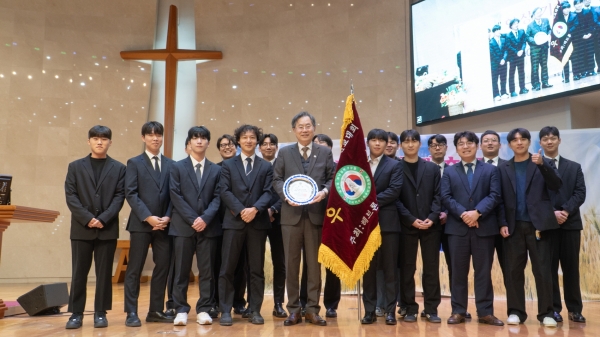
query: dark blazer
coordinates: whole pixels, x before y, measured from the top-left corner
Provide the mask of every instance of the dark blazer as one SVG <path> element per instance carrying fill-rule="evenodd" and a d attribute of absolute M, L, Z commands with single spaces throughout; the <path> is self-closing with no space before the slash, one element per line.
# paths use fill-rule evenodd
<path fill-rule="evenodd" d="M 507 61 L 507 49 L 506 42 L 505 38 L 501 36 L 500 41 L 501 45 L 498 44 L 495 37 L 492 37 L 489 42 L 490 59 L 492 68 L 496 68 L 500 67 L 500 63 L 502 60 Z"/>
<path fill-rule="evenodd" d="M 127 161 L 127 168 L 125 178 L 125 191 L 127 201 L 131 208 L 131 212 L 126 229 L 131 232 L 151 232 L 153 227 L 143 220 L 151 216 L 166 217 L 171 217 L 172 211 L 172 204 L 170 200 L 170 192 L 169 188 L 170 174 L 170 167 L 176 162 L 162 155 L 161 158 L 161 174 L 156 173 L 150 159 L 145 152 L 140 155 L 132 158 Z"/>
<path fill-rule="evenodd" d="M 517 38 L 512 31 L 505 34 L 506 47 L 507 51 L 507 59 L 509 62 L 513 62 L 520 58 L 525 58 L 526 38 L 525 31 L 520 28 L 517 32 Z M 520 57 L 516 54 L 520 51 L 523 51 L 523 53 Z"/>
<path fill-rule="evenodd" d="M 442 179 L 441 188 L 441 196 L 443 204 L 448 210 L 448 216 L 445 228 L 445 234 L 465 236 L 470 228 L 461 220 L 461 214 L 466 211 L 477 210 L 482 214 L 478 221 L 479 227 L 475 229 L 477 236 L 490 236 L 498 234 L 500 229 L 498 225 L 495 209 L 497 205 L 501 202 L 501 187 L 498 169 L 492 165 L 477 161 L 475 166 L 472 184 L 473 188 L 470 189 L 464 167 L 461 162 L 445 169 Z"/>
<path fill-rule="evenodd" d="M 541 45 L 537 45 L 535 42 L 534 37 L 538 32 L 543 32 L 549 35 L 551 31 L 551 27 L 547 18 L 541 18 L 541 23 L 539 26 L 534 20 L 528 25 L 526 33 L 527 37 L 527 41 L 530 46 L 531 52 L 538 52 L 542 49 L 548 49 L 550 43 L 545 43 Z"/>
<path fill-rule="evenodd" d="M 379 207 L 379 224 L 382 232 L 400 232 L 401 228 L 400 219 L 396 202 L 403 184 L 402 163 L 383 155 L 373 175 L 373 179 L 377 196 L 377 200 Z"/>
<path fill-rule="evenodd" d="M 276 192 L 274 188 L 271 185 L 271 199 L 269 203 L 269 207 L 275 209 L 276 211 L 273 215 L 273 216 L 275 220 L 270 224 L 275 225 L 280 225 L 281 214 L 282 200 Z M 275 163 L 276 161 L 278 159 L 275 159 Z M 273 163 L 272 168 L 274 165 Z"/>
<path fill-rule="evenodd" d="M 119 218 L 118 214 L 123 205 L 125 197 L 125 176 L 126 166 L 108 156 L 98 182 L 96 182 L 91 164 L 90 155 L 69 163 L 65 184 L 65 190 L 67 206 L 71 212 L 71 221 L 70 240 L 92 240 L 97 239 L 104 240 L 117 239 L 119 235 Z M 104 227 L 100 229 L 86 226 L 93 217 L 103 222 Z"/>
<path fill-rule="evenodd" d="M 225 229 L 243 229 L 246 225 L 251 225 L 256 229 L 270 229 L 271 225 L 268 212 L 269 204 L 271 200 L 271 193 L 273 172 L 271 163 L 255 155 L 252 171 L 246 176 L 241 154 L 234 157 L 223 162 L 221 171 L 220 186 L 221 199 L 226 207 L 222 228 Z M 254 219 L 249 223 L 244 222 L 239 213 L 244 209 L 250 207 L 256 207 L 258 212 Z"/>
<path fill-rule="evenodd" d="M 198 184 L 195 171 L 190 156 L 173 164 L 170 171 L 170 195 L 173 208 L 169 235 L 175 236 L 190 237 L 197 232 L 191 227 L 197 217 L 201 217 L 207 226 L 203 233 L 208 237 L 214 237 L 222 235 L 221 223 L 218 214 L 220 199 L 219 182 L 222 168 L 206 159 L 200 186 Z"/>
<path fill-rule="evenodd" d="M 298 146 L 298 142 L 284 147 L 279 150 L 278 157 L 273 169 L 273 187 L 282 200 L 286 200 L 283 191 L 283 186 L 286 179 L 293 175 L 300 174 L 305 174 Z M 332 188 L 332 182 L 335 164 L 332 155 L 331 150 L 327 147 L 312 143 L 312 148 L 309 167 L 306 174 L 314 179 L 319 189 L 327 188 L 329 193 L 333 193 Z M 281 214 L 282 212 L 281 225 L 296 225 L 300 220 L 302 213 L 304 207 L 295 207 L 291 206 L 286 202 L 282 202 Z M 324 218 L 327 199 L 320 201 L 322 202 L 307 205 L 308 213 L 311 223 L 318 226 L 322 226 Z"/>
<path fill-rule="evenodd" d="M 404 180 L 398 202 L 398 209 L 400 213 L 404 234 L 416 234 L 422 231 L 412 226 L 415 220 L 420 219 L 429 219 L 433 221 L 433 225 L 425 231 L 441 231 L 442 227 L 439 220 L 439 214 L 441 211 L 441 202 L 440 191 L 441 179 L 439 166 L 435 164 L 419 158 L 419 162 L 417 172 L 417 177 L 413 177 L 410 170 L 403 160 Z"/>
<path fill-rule="evenodd" d="M 544 158 L 543 164 L 539 166 L 532 162 L 530 162 L 527 168 L 526 179 L 526 192 L 527 208 L 530 219 L 536 229 L 541 231 L 559 228 L 557 220 L 554 213 L 554 208 L 548 190 L 558 191 L 562 184 L 560 176 L 553 163 Z M 508 226 L 509 233 L 513 233 L 515 228 L 516 200 L 516 180 L 514 164 L 514 157 L 498 167 L 501 178 L 503 203 L 501 207 L 504 211 L 500 213 L 502 226 Z"/>
<path fill-rule="evenodd" d="M 583 173 L 580 164 L 560 156 L 558 167 L 558 171 L 563 182 L 561 188 L 557 191 L 549 191 L 551 199 L 554 205 L 554 210 L 566 210 L 569 214 L 567 219 L 560 227 L 561 229 L 570 230 L 582 230 L 583 226 L 579 208 L 584 203 L 586 196 L 586 187 Z"/>

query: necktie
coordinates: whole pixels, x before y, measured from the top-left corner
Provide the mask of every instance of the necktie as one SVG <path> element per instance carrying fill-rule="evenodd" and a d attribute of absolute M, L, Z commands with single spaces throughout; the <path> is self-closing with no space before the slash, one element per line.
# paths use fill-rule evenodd
<path fill-rule="evenodd" d="M 247 176 L 248 175 L 249 175 L 252 170 L 252 160 L 249 156 L 248 158 L 246 158 L 247 163 L 245 172 Z"/>
<path fill-rule="evenodd" d="M 199 186 L 201 185 L 202 175 L 201 169 L 202 165 L 199 163 L 195 165 L 196 169 L 196 171 L 195 169 L 198 184 Z"/>
<path fill-rule="evenodd" d="M 473 173 L 473 163 L 467 163 L 466 165 L 468 169 L 467 170 L 467 177 L 470 189 L 472 188 L 472 183 L 474 171 Z"/>
<path fill-rule="evenodd" d="M 441 175 L 442 176 L 443 176 L 444 166 L 444 164 L 439 164 Z"/>
<path fill-rule="evenodd" d="M 494 161 L 492 159 L 488 159 L 487 162 L 488 164 L 492 164 L 493 166 Z"/>
<path fill-rule="evenodd" d="M 160 175 L 160 168 L 158 162 L 158 158 L 157 156 L 153 156 L 153 158 L 151 158 L 155 161 L 154 168 L 155 172 L 159 173 Z"/>
<path fill-rule="evenodd" d="M 514 33 L 515 39 L 519 40 L 518 39 L 518 33 L 516 32 Z"/>
<path fill-rule="evenodd" d="M 555 167 L 558 168 L 558 160 L 555 158 L 553 159 Z"/>
<path fill-rule="evenodd" d="M 307 160 L 308 156 L 307 151 L 308 151 L 308 147 L 303 147 L 302 149 L 303 155 L 303 159 L 306 160 Z"/>

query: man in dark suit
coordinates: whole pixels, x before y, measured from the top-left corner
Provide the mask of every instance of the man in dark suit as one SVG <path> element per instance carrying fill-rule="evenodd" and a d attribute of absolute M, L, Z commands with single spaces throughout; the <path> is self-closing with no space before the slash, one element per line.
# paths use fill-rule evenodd
<path fill-rule="evenodd" d="M 439 276 L 439 255 L 442 227 L 439 220 L 439 214 L 441 209 L 440 188 L 440 168 L 436 164 L 425 161 L 419 157 L 419 150 L 421 145 L 420 134 L 414 130 L 406 130 L 400 136 L 402 149 L 404 153 L 403 164 L 403 171 L 404 181 L 399 198 L 398 207 L 402 225 L 402 229 L 400 245 L 403 258 L 400 262 L 401 266 L 402 286 L 402 301 L 407 307 L 407 313 L 404 317 L 404 322 L 417 322 L 418 305 L 415 301 L 415 284 L 414 275 L 416 271 L 417 253 L 420 242 L 423 265 L 423 274 L 422 279 L 424 296 L 425 316 L 428 321 L 434 323 L 442 323 L 436 312 L 441 299 Z"/>
<path fill-rule="evenodd" d="M 579 258 L 583 225 L 579 208 L 584 203 L 586 196 L 586 187 L 583 173 L 580 164 L 565 158 L 559 154 L 559 146 L 561 142 L 559 130 L 552 126 L 546 126 L 539 131 L 540 144 L 544 150 L 544 157 L 554 162 L 563 182 L 562 186 L 558 192 L 551 191 L 550 195 L 554 205 L 554 212 L 560 228 L 553 248 L 552 271 L 554 317 L 557 322 L 564 320 L 560 314 L 562 307 L 558 272 L 559 262 L 562 270 L 564 289 L 564 297 L 569 319 L 576 322 L 585 323 L 586 319 L 581 313 L 583 308 L 580 285 Z"/>
<path fill-rule="evenodd" d="M 598 14 L 590 9 L 584 9 L 584 0 L 575 0 L 574 3 L 575 10 L 573 14 L 576 16 L 577 25 L 574 29 L 573 34 L 574 39 L 573 40 L 574 51 L 571 57 L 577 65 L 577 74 L 574 69 L 574 74 L 578 76 L 581 79 L 590 76 L 595 75 L 594 68 L 595 68 L 594 55 L 594 38 L 598 33 L 600 22 L 598 22 Z"/>
<path fill-rule="evenodd" d="M 579 30 L 579 23 L 578 16 L 571 11 L 571 4 L 567 1 L 563 1 L 561 4 L 561 13 L 557 14 L 557 22 L 562 22 L 566 24 L 568 29 L 566 34 L 569 34 L 574 46 L 574 50 L 569 59 L 565 64 L 563 68 L 563 83 L 570 83 L 570 68 L 569 64 L 570 62 L 574 75 L 574 80 L 576 81 L 580 79 L 580 75 L 581 61 L 579 56 L 580 52 L 580 47 L 575 45 L 576 41 L 579 42 L 580 38 L 574 34 Z"/>
<path fill-rule="evenodd" d="M 221 168 L 205 158 L 205 153 L 210 143 L 210 132 L 205 126 L 194 126 L 188 131 L 191 147 L 191 153 L 188 157 L 173 164 L 171 168 L 170 181 L 170 195 L 173 209 L 169 235 L 173 236 L 175 260 L 175 282 L 173 294 L 177 315 L 174 320 L 173 325 L 186 325 L 188 314 L 191 308 L 187 301 L 187 293 L 193 257 L 195 252 L 199 273 L 199 298 L 196 304 L 197 322 L 202 325 L 207 324 L 212 324 L 212 319 L 208 313 L 216 304 L 212 303 L 211 292 L 214 286 L 213 274 L 216 239 L 222 232 L 218 211 L 220 203 L 219 184 Z"/>
<path fill-rule="evenodd" d="M 533 21 L 528 25 L 526 33 L 527 37 L 527 41 L 530 46 L 531 62 L 531 80 L 534 91 L 538 91 L 542 88 L 549 88 L 553 86 L 548 83 L 548 62 L 549 38 L 551 31 L 551 27 L 548 18 L 542 18 L 543 8 L 538 7 L 533 10 L 532 17 Z M 547 39 L 538 39 L 539 44 L 536 42 L 535 37 L 539 33 L 547 34 Z M 541 68 L 541 83 L 540 80 L 540 66 Z"/>
<path fill-rule="evenodd" d="M 509 90 L 512 98 L 518 96 L 515 84 L 515 72 L 518 73 L 520 94 L 525 94 L 529 92 L 525 85 L 524 62 L 526 46 L 526 35 L 524 30 L 518 29 L 520 20 L 516 18 L 511 20 L 509 26 L 511 30 L 509 33 L 505 34 L 506 45 L 507 49 L 507 59 L 509 63 L 509 75 L 508 79 L 509 85 Z"/>
<path fill-rule="evenodd" d="M 445 170 L 442 178 L 441 195 L 444 206 L 448 209 L 448 218 L 445 227 L 445 231 L 448 235 L 449 248 L 452 256 L 451 262 L 453 271 L 451 292 L 452 314 L 446 323 L 451 324 L 458 324 L 464 322 L 468 301 L 468 275 L 472 258 L 474 270 L 475 288 L 475 299 L 479 323 L 501 326 L 505 324 L 494 316 L 493 307 L 493 289 L 491 277 L 495 235 L 499 232 L 495 209 L 501 201 L 500 188 L 500 180 L 497 168 L 491 165 L 476 160 L 477 147 L 479 140 L 473 132 L 463 131 L 455 134 L 454 141 L 458 154 L 461 158 L 461 162 Z"/>
<path fill-rule="evenodd" d="M 525 281 L 524 272 L 529 256 L 536 285 L 538 301 L 538 319 L 545 327 L 556 327 L 557 323 L 553 318 L 551 265 L 552 261 L 552 251 L 558 224 L 548 190 L 558 191 L 561 186 L 561 179 L 554 165 L 548 160 L 544 160 L 540 149 L 538 153 L 530 154 L 531 137 L 529 131 L 523 128 L 517 128 L 510 131 L 506 137 L 515 157 L 498 166 L 501 175 L 503 200 L 501 216 L 501 233 L 504 238 L 504 278 L 507 294 L 507 304 L 508 324 L 522 324 L 527 318 L 525 303 Z"/>
<path fill-rule="evenodd" d="M 119 230 L 119 213 L 124 202 L 125 196 L 124 186 L 126 166 L 106 155 L 111 144 L 112 132 L 107 126 L 96 125 L 88 131 L 88 143 L 92 154 L 69 163 L 65 184 L 66 203 L 71 213 L 71 226 L 70 235 L 72 254 L 72 277 L 68 311 L 73 312 L 66 325 L 66 329 L 76 329 L 81 327 L 85 308 L 87 278 L 93 259 L 95 264 L 96 278 L 96 285 L 94 307 L 94 328 L 107 328 L 106 311 L 112 309 L 112 268 Z"/>
<path fill-rule="evenodd" d="M 361 321 L 362 324 L 371 324 L 376 321 L 375 311 L 377 299 L 377 288 L 376 275 L 378 269 L 382 270 L 385 283 L 384 299 L 385 323 L 389 325 L 396 325 L 395 310 L 396 305 L 397 289 L 398 244 L 400 240 L 401 225 L 396 203 L 402 186 L 403 180 L 401 163 L 384 155 L 389 133 L 381 129 L 372 129 L 367 136 L 367 143 L 369 150 L 369 155 L 368 159 L 372 174 L 379 207 L 379 224 L 381 232 L 381 245 L 370 262 L 369 268 L 363 276 L 363 301 L 365 308 L 365 315 Z"/>
<path fill-rule="evenodd" d="M 286 285 L 288 297 L 287 308 L 290 314 L 283 324 L 287 326 L 296 324 L 302 321 L 299 298 L 299 278 L 301 251 L 305 249 L 307 264 L 308 284 L 307 288 L 308 298 L 306 317 L 307 322 L 318 325 L 326 325 L 326 321 L 319 316 L 319 303 L 321 283 L 321 267 L 318 261 L 318 251 L 321 241 L 322 228 L 326 205 L 325 200 L 330 189 L 333 176 L 334 164 L 331 150 L 327 147 L 316 144 L 312 142 L 316 125 L 315 118 L 307 112 L 300 112 L 292 118 L 292 127 L 297 139 L 298 143 L 281 148 L 274 168 L 273 185 L 280 198 L 284 200 L 281 211 L 281 220 L 286 262 Z M 319 190 L 309 205 L 299 205 L 286 198 L 283 189 L 285 182 L 291 175 L 304 174 L 314 179 Z"/>
<path fill-rule="evenodd" d="M 273 316 L 281 318 L 287 317 L 287 312 L 283 309 L 282 305 L 284 301 L 286 269 L 285 268 L 285 258 L 281 226 L 281 209 L 282 201 L 276 192 L 272 188 L 271 199 L 269 206 L 268 211 L 271 224 L 271 228 L 267 230 L 267 237 L 269 241 L 273 270 L 273 295 L 274 301 Z M 278 148 L 278 139 L 276 135 L 267 133 L 263 135 L 259 141 L 259 149 L 264 160 L 269 162 L 274 165 Z"/>
<path fill-rule="evenodd" d="M 388 141 L 384 154 L 389 157 L 396 160 L 400 160 L 402 159 L 396 156 L 399 145 L 399 139 L 398 135 L 393 132 L 388 132 Z"/>
<path fill-rule="evenodd" d="M 593 44 L 593 53 L 592 58 L 595 58 L 595 62 L 592 62 L 591 67 L 592 67 L 592 71 L 591 75 L 597 75 L 597 71 L 594 69 L 598 69 L 600 72 L 600 6 L 591 6 L 591 0 L 584 0 L 584 10 L 590 11 L 593 15 L 594 20 L 596 24 L 595 27 L 595 35 L 594 32 L 592 36 Z"/>
<path fill-rule="evenodd" d="M 223 162 L 220 182 L 221 198 L 226 207 L 225 217 L 223 221 L 223 234 L 222 263 L 219 278 L 219 293 L 221 315 L 220 324 L 224 326 L 232 326 L 231 310 L 233 305 L 233 288 L 234 274 L 242 249 L 246 251 L 250 276 L 249 283 L 252 290 L 249 297 L 250 314 L 247 320 L 254 324 L 264 324 L 264 320 L 260 313 L 264 294 L 264 259 L 267 230 L 271 228 L 268 210 L 271 198 L 272 178 L 272 165 L 254 154 L 262 132 L 258 127 L 244 124 L 236 129 L 234 136 L 242 150 L 241 154 Z"/>
<path fill-rule="evenodd" d="M 127 314 L 125 326 L 137 327 L 142 325 L 137 313 L 141 273 L 144 265 L 151 244 L 155 266 L 152 274 L 150 293 L 150 305 L 148 314 L 146 318 L 146 322 L 165 322 L 172 323 L 174 318 L 163 313 L 166 285 L 171 259 L 171 239 L 168 234 L 168 225 L 170 221 L 172 206 L 170 200 L 169 182 L 170 178 L 170 167 L 174 162 L 160 153 L 160 149 L 163 143 L 163 124 L 151 120 L 142 126 L 142 140 L 145 145 L 145 152 L 140 155 L 128 160 L 125 181 L 126 199 L 131 208 L 127 229 L 130 233 L 130 244 L 129 259 L 125 277 L 124 293 L 125 301 L 124 310 Z"/>
<path fill-rule="evenodd" d="M 506 90 L 507 64 L 506 66 L 507 56 L 507 47 L 505 39 L 501 33 L 501 25 L 495 25 L 492 29 L 493 36 L 489 41 L 490 63 L 492 79 L 493 97 L 497 102 L 503 98 L 508 98 Z"/>

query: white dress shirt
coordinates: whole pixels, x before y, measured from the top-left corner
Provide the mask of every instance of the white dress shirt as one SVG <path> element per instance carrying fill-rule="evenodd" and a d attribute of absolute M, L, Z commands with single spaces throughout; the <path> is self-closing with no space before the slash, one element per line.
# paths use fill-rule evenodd
<path fill-rule="evenodd" d="M 201 174 L 201 176 L 203 176 L 203 172 L 205 167 L 206 158 L 204 158 L 200 161 L 197 161 L 194 157 L 190 155 L 190 156 L 192 163 L 194 171 L 195 173 L 196 169 L 196 165 L 199 164 L 201 164 L 200 170 Z"/>
<path fill-rule="evenodd" d="M 558 169 L 560 159 L 560 155 L 558 155 L 554 158 L 544 155 L 544 157 L 551 160 L 552 161 L 554 161 L 555 158 L 556 160 L 554 163 L 556 168 Z"/>
<path fill-rule="evenodd" d="M 153 169 L 155 166 L 155 161 L 152 159 L 155 155 L 150 152 L 147 149 L 145 152 L 149 158 L 151 162 Z M 160 170 L 162 171 L 161 163 L 162 157 L 161 159 L 161 154 L 159 153 L 160 154 L 156 155 L 158 158 L 158 165 Z"/>
<path fill-rule="evenodd" d="M 381 159 L 384 154 L 383 154 L 378 157 L 374 158 L 373 159 L 370 155 L 368 158 L 368 161 L 370 166 L 372 175 L 374 175 L 375 172 L 381 160 Z"/>

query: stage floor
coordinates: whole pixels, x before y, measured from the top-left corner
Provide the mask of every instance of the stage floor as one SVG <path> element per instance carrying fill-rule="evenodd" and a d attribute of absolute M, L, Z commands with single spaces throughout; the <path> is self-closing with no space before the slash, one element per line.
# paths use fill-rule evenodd
<path fill-rule="evenodd" d="M 195 321 L 195 311 L 190 312 L 188 325 L 184 327 L 175 327 L 169 324 L 142 322 L 142 327 L 132 328 L 124 326 L 125 316 L 123 309 L 124 294 L 122 283 L 113 287 L 113 310 L 108 312 L 109 328 L 93 329 L 93 302 L 94 286 L 88 287 L 88 299 L 86 308 L 91 311 L 86 312 L 82 328 L 77 330 L 65 330 L 65 325 L 70 313 L 64 313 L 53 316 L 30 317 L 26 314 L 7 317 L 0 320 L 0 337 L 13 336 L 150 336 L 220 336 L 251 337 L 284 336 L 297 337 L 378 336 L 401 335 L 407 337 L 446 337 L 539 336 L 600 336 L 600 302 L 585 302 L 583 314 L 589 323 L 583 324 L 566 321 L 562 323 L 555 329 L 541 327 L 535 318 L 537 303 L 533 301 L 527 301 L 527 309 L 531 319 L 518 326 L 495 327 L 477 323 L 476 318 L 464 324 L 450 325 L 445 323 L 451 312 L 449 298 L 443 298 L 438 312 L 443 321 L 441 324 L 431 324 L 420 318 L 417 323 L 405 323 L 400 320 L 396 326 L 386 326 L 382 317 L 374 325 L 361 325 L 358 320 L 358 311 L 356 295 L 343 295 L 338 311 L 338 318 L 329 318 L 327 327 L 319 327 L 304 323 L 290 327 L 285 327 L 282 319 L 275 318 L 271 315 L 273 303 L 272 295 L 265 295 L 262 314 L 265 319 L 265 325 L 252 325 L 238 315 L 234 315 L 234 325 L 229 327 L 220 326 L 217 319 L 210 326 L 200 326 Z M 0 284 L 1 298 L 5 301 L 14 301 L 17 297 L 34 288 L 37 284 Z M 141 287 L 141 293 L 139 303 L 139 315 L 143 322 L 147 311 L 149 295 L 149 283 L 144 283 Z M 506 302 L 498 299 L 495 303 L 496 316 L 506 322 Z M 196 283 L 190 285 L 189 302 L 194 304 L 198 297 L 198 288 Z M 474 300 L 470 299 L 469 310 L 475 318 Z M 422 307 L 422 298 L 418 296 L 417 300 Z M 562 313 L 565 320 L 567 315 L 565 308 Z"/>

